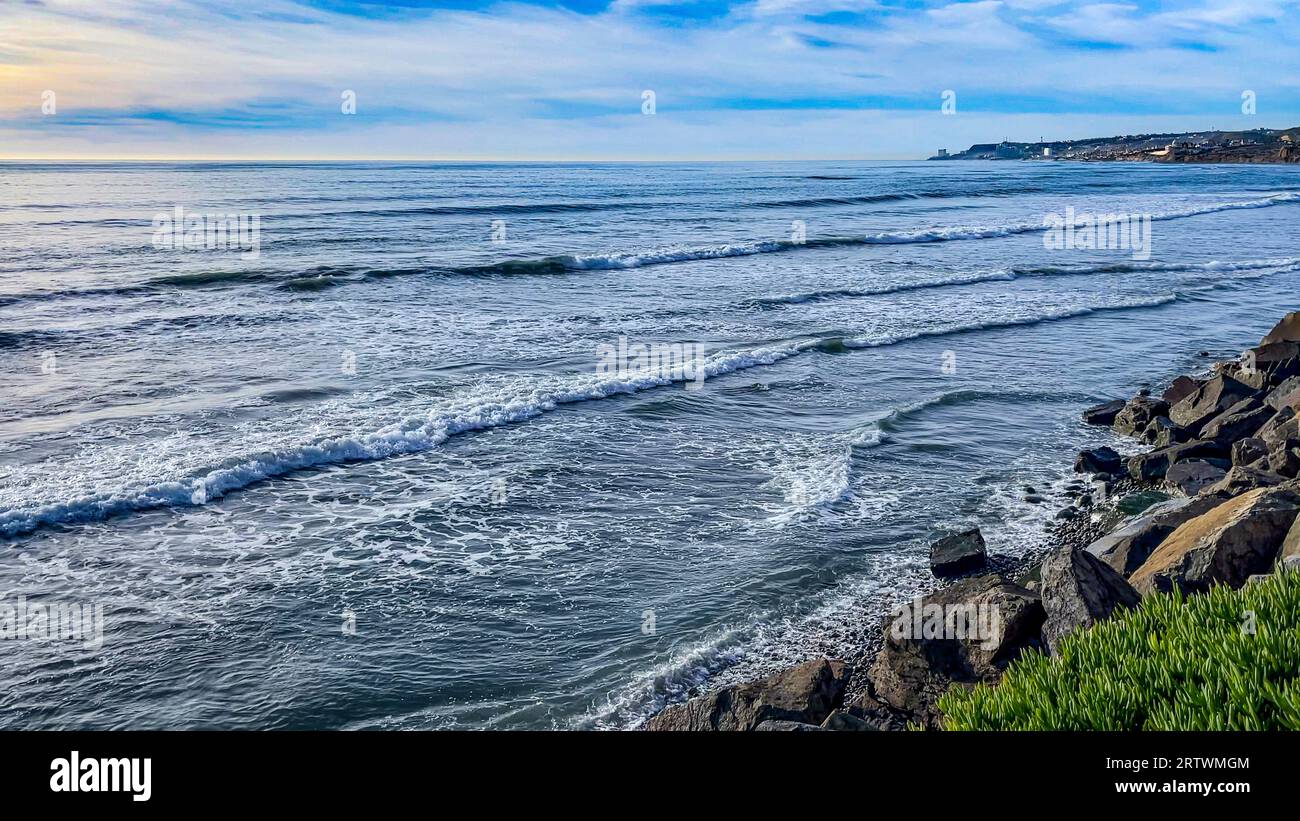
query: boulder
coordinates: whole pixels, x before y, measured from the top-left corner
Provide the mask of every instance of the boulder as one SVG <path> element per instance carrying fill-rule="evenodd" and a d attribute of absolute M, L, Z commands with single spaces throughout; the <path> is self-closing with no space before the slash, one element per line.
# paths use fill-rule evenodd
<path fill-rule="evenodd" d="M 1173 499 L 1153 505 L 1144 513 L 1088 545 L 1086 551 L 1104 562 L 1121 574 L 1128 576 L 1144 563 L 1159 544 L 1183 523 L 1212 509 L 1224 500 L 1207 492 L 1195 499 L 1187 498 Z"/>
<path fill-rule="evenodd" d="M 1118 433 L 1129 436 L 1135 436 L 1145 429 L 1150 422 L 1157 417 L 1166 415 L 1169 410 L 1169 405 L 1160 399 L 1143 396 L 1139 396 L 1129 400 L 1121 411 L 1116 415 L 1111 427 Z"/>
<path fill-rule="evenodd" d="M 1163 478 L 1170 466 L 1182 460 L 1195 458 L 1208 459 L 1226 459 L 1228 455 L 1228 447 L 1222 443 L 1211 440 L 1194 440 L 1130 457 L 1127 464 L 1130 476 L 1139 481 L 1155 481 Z"/>
<path fill-rule="evenodd" d="M 1288 439 L 1300 438 L 1300 418 L 1295 410 L 1289 407 L 1284 407 L 1276 412 L 1271 418 L 1266 421 L 1256 433 L 1257 437 L 1263 440 L 1267 446 L 1271 449 L 1273 445 Z"/>
<path fill-rule="evenodd" d="M 1199 388 L 1201 383 L 1187 376 L 1178 376 L 1163 393 L 1161 397 L 1167 404 L 1172 405 L 1189 395 L 1193 393 Z"/>
<path fill-rule="evenodd" d="M 1097 474 L 1101 473 L 1112 474 L 1119 472 L 1123 466 L 1120 454 L 1109 447 L 1104 446 L 1096 448 L 1083 450 L 1079 452 L 1074 464 L 1075 472 Z"/>
<path fill-rule="evenodd" d="M 1198 434 L 1202 426 L 1240 401 L 1253 395 L 1256 391 L 1251 387 L 1226 375 L 1219 375 L 1209 380 L 1192 393 L 1180 400 L 1169 408 L 1168 416 L 1173 422 L 1187 429 L 1194 435 Z"/>
<path fill-rule="evenodd" d="M 930 567 L 935 576 L 943 578 L 968 573 L 983 567 L 987 559 L 985 543 L 979 528 L 948 535 L 933 543 L 930 548 Z"/>
<path fill-rule="evenodd" d="M 1235 588 L 1240 587 L 1250 575 L 1269 571 L 1286 536 L 1300 512 L 1300 496 L 1284 486 L 1273 488 L 1259 488 L 1223 502 L 1209 511 L 1184 523 L 1167 537 L 1130 579 L 1131 584 L 1142 593 L 1178 589 L 1200 592 L 1215 584 L 1227 584 Z"/>
<path fill-rule="evenodd" d="M 1275 342 L 1256 347 L 1244 352 L 1238 374 L 1241 381 L 1254 387 L 1261 388 L 1279 384 L 1288 378 L 1300 374 L 1300 346 L 1293 342 Z"/>
<path fill-rule="evenodd" d="M 1294 409 L 1300 402 L 1300 376 L 1292 376 L 1283 381 L 1269 392 L 1265 398 L 1265 403 L 1276 410 L 1280 410 L 1284 407 L 1290 407 Z"/>
<path fill-rule="evenodd" d="M 1156 448 L 1167 447 L 1182 442 L 1189 438 L 1188 433 L 1165 416 L 1159 416 L 1152 420 L 1142 432 L 1139 437 L 1142 441 Z"/>
<path fill-rule="evenodd" d="M 1260 468 L 1261 463 L 1247 466 L 1239 465 L 1232 467 L 1222 479 L 1202 489 L 1201 496 L 1213 495 L 1225 498 L 1239 495 L 1244 492 L 1258 488 L 1275 486 L 1283 483 L 1287 478 L 1271 471 Z"/>
<path fill-rule="evenodd" d="M 881 729 L 869 721 L 842 709 L 837 709 L 831 713 L 821 725 L 821 729 L 833 731 L 877 731 Z"/>
<path fill-rule="evenodd" d="M 1053 552 L 1043 561 L 1041 587 L 1042 605 L 1046 614 L 1041 636 L 1053 654 L 1064 637 L 1077 629 L 1086 629 L 1098 621 L 1108 618 L 1116 609 L 1135 606 L 1141 599 L 1140 594 L 1130 586 L 1118 572 L 1088 552 L 1068 547 Z"/>
<path fill-rule="evenodd" d="M 998 681 L 1004 668 L 1026 648 L 1038 645 L 1044 613 L 1039 596 L 994 574 L 965 579 L 897 609 L 886 629 L 883 645 L 868 675 L 876 698 L 887 707 L 931 727 L 938 719 L 935 702 L 953 683 L 968 684 Z"/>
<path fill-rule="evenodd" d="M 1288 439 L 1271 444 L 1266 459 L 1266 463 L 1270 471 L 1287 478 L 1295 478 L 1300 471 L 1300 439 Z"/>
<path fill-rule="evenodd" d="M 1241 439 L 1233 443 L 1230 449 L 1230 456 L 1233 466 L 1246 466 L 1266 457 L 1269 449 L 1267 444 L 1261 439 L 1252 437 Z"/>
<path fill-rule="evenodd" d="M 1261 340 L 1261 345 L 1267 345 L 1280 342 L 1293 342 L 1300 343 L 1300 312 L 1290 312 Z"/>
<path fill-rule="evenodd" d="M 1204 425 L 1200 433 L 1200 438 L 1220 441 L 1228 445 L 1239 439 L 1252 436 L 1274 415 L 1275 411 L 1256 397 L 1249 397 L 1236 404 Z"/>
<path fill-rule="evenodd" d="M 779 672 L 764 679 L 731 686 L 666 708 L 647 722 L 646 729 L 654 731 L 749 731 L 770 720 L 819 725 L 841 702 L 847 675 L 845 662 L 817 659 Z"/>
<path fill-rule="evenodd" d="M 800 722 L 785 720 L 776 720 L 770 719 L 762 722 L 753 729 L 757 731 L 826 731 L 823 727 L 816 725 Z"/>
<path fill-rule="evenodd" d="M 1085 424 L 1103 426 L 1109 426 L 1113 423 L 1116 416 L 1125 406 L 1126 402 L 1122 400 L 1114 400 L 1086 409 L 1082 415 L 1082 419 Z"/>
<path fill-rule="evenodd" d="M 1190 459 L 1171 465 L 1165 473 L 1165 486 L 1185 496 L 1195 496 L 1204 488 L 1217 482 L 1225 477 L 1231 463 L 1221 459 Z"/>
<path fill-rule="evenodd" d="M 1288 530 L 1284 538 L 1276 559 L 1275 567 L 1289 567 L 1300 563 L 1300 516 Z"/>

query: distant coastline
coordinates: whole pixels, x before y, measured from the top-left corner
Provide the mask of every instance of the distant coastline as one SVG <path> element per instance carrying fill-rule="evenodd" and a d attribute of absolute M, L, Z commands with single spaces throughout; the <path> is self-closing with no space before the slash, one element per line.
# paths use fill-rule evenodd
<path fill-rule="evenodd" d="M 1300 162 L 1300 126 L 1287 129 L 1258 129 L 1247 131 L 1211 131 L 1131 135 L 1061 141 L 984 143 L 973 145 L 964 151 L 950 153 L 944 148 L 928 159 L 935 161 L 956 160 L 1058 160 L 1100 162 L 1114 161 L 1176 163 L 1261 164 L 1283 164 Z"/>

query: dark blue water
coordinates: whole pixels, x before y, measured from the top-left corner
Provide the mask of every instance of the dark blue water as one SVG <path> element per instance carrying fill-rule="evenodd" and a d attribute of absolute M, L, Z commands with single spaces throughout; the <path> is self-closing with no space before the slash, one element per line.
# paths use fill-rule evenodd
<path fill-rule="evenodd" d="M 667 700 L 820 653 L 846 653 L 888 603 L 927 584 L 926 541 L 939 528 L 978 523 L 997 554 L 1020 555 L 1039 545 L 1075 448 L 1104 435 L 1076 423 L 1081 407 L 1201 366 L 1200 349 L 1228 355 L 1253 342 L 1296 302 L 1300 168 L 1039 163 L 778 163 L 743 165 L 74 164 L 0 163 L 0 599 L 103 605 L 103 644 L 0 638 L 0 726 L 79 728 L 546 728 L 634 726 Z M 1046 250 L 1040 230 L 1045 214 L 1077 211 L 1151 215 L 1150 259 L 1122 250 Z M 160 248 L 154 216 L 187 213 L 257 216 L 256 250 Z M 623 336 L 629 344 L 677 345 L 691 360 L 675 370 L 602 372 L 600 356 Z M 1026 500 L 1026 485 L 1049 497 L 1047 505 Z"/>

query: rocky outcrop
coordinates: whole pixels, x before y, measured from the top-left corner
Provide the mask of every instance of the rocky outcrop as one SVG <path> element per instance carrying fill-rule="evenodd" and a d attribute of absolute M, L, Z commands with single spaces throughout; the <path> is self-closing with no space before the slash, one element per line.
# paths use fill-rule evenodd
<path fill-rule="evenodd" d="M 1239 466 L 1232 467 L 1222 479 L 1202 489 L 1201 494 L 1225 497 L 1235 496 L 1253 489 L 1278 485 L 1286 481 L 1285 477 L 1254 465 L 1250 466 Z"/>
<path fill-rule="evenodd" d="M 884 644 L 868 674 L 875 700 L 926 725 L 933 725 L 937 717 L 935 702 L 953 683 L 968 684 L 997 681 L 1003 669 L 1027 647 L 1038 645 L 1044 614 L 1039 595 L 992 574 L 966 579 L 910 603 L 894 613 L 886 631 Z"/>
<path fill-rule="evenodd" d="M 647 729 L 654 731 L 747 731 L 756 729 L 765 722 L 780 721 L 813 725 L 815 730 L 841 703 L 848 668 L 843 662 L 819 659 L 787 669 L 765 679 L 727 687 L 710 694 L 668 707 L 647 722 Z"/>
<path fill-rule="evenodd" d="M 965 574 L 982 568 L 986 562 L 986 546 L 979 528 L 945 536 L 932 544 L 930 550 L 930 564 L 933 574 L 937 577 L 948 577 Z"/>
<path fill-rule="evenodd" d="M 1102 474 L 1115 474 L 1121 472 L 1123 465 L 1120 454 L 1112 448 L 1104 446 L 1080 451 L 1074 463 L 1074 470 L 1081 473 Z"/>
<path fill-rule="evenodd" d="M 1191 394 L 1197 391 L 1201 383 L 1187 376 L 1178 376 L 1162 394 L 1161 398 L 1171 406 Z"/>
<path fill-rule="evenodd" d="M 1041 636 L 1051 652 L 1055 653 L 1062 639 L 1075 630 L 1085 628 L 1108 617 L 1118 608 L 1135 606 L 1141 599 L 1140 594 L 1130 586 L 1118 572 L 1088 552 L 1067 547 L 1049 554 L 1041 566 L 1041 594 L 1045 617 Z"/>
<path fill-rule="evenodd" d="M 1281 342 L 1295 342 L 1300 343 L 1300 312 L 1290 312 L 1262 339 L 1261 344 L 1266 345 Z"/>
<path fill-rule="evenodd" d="M 1108 402 L 1086 409 L 1082 415 L 1082 421 L 1086 424 L 1100 426 L 1108 426 L 1112 425 L 1118 413 L 1124 409 L 1126 402 L 1122 399 Z"/>
<path fill-rule="evenodd" d="M 1113 429 L 1119 434 L 1132 436 L 1137 435 L 1147 427 L 1157 417 L 1165 416 L 1169 410 L 1169 405 L 1161 399 L 1145 396 L 1137 396 L 1127 402 L 1125 406 L 1116 416 L 1112 424 Z"/>
<path fill-rule="evenodd" d="M 1275 411 L 1255 395 L 1240 401 L 1206 424 L 1201 430 L 1200 438 L 1229 444 L 1239 439 L 1252 436 L 1274 415 Z"/>
<path fill-rule="evenodd" d="M 1272 567 L 1284 539 L 1300 512 L 1300 497 L 1285 485 L 1274 488 L 1258 488 L 1221 503 L 1209 511 L 1184 523 L 1166 538 L 1129 580 L 1139 592 L 1166 591 L 1176 588 L 1200 593 L 1216 583 L 1240 587 L 1250 575 L 1267 571 Z"/>
<path fill-rule="evenodd" d="M 1295 408 L 1300 402 L 1300 376 L 1291 376 L 1269 391 L 1264 400 L 1267 405 L 1275 410 L 1280 410 L 1285 407 Z"/>

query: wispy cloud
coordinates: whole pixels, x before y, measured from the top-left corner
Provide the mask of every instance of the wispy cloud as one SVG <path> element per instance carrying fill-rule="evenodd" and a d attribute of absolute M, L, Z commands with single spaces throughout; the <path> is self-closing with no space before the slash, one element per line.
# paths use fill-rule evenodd
<path fill-rule="evenodd" d="M 1105 133 L 1125 123 L 1250 127 L 1299 123 L 1296 6 L 1285 0 L 1217 0 L 1075 4 L 1033 0 L 903 3 L 894 0 L 592 1 L 522 3 L 470 0 L 388 3 L 271 0 L 258 4 L 145 0 L 46 0 L 0 5 L 0 136 L 6 155 L 97 154 L 104 155 L 632 157 L 800 156 L 913 156 L 964 140 Z M 1259 115 L 1248 119 L 1238 109 L 1241 90 L 1256 91 Z M 940 115 L 940 93 L 957 92 L 957 116 Z M 347 89 L 356 93 L 356 115 L 343 115 L 340 100 Z M 41 113 L 44 91 L 57 94 L 57 114 Z M 656 93 L 655 115 L 642 114 L 642 94 Z"/>

